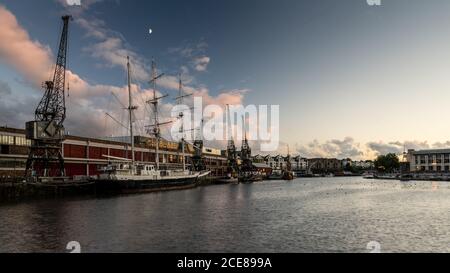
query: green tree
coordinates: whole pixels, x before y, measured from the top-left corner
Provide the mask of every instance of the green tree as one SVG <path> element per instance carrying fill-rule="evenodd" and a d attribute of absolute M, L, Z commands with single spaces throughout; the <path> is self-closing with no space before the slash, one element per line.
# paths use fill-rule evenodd
<path fill-rule="evenodd" d="M 400 168 L 400 163 L 399 159 L 397 155 L 392 153 L 390 153 L 386 155 L 382 155 L 378 156 L 374 163 L 377 170 L 383 170 L 381 171 L 391 172 Z"/>

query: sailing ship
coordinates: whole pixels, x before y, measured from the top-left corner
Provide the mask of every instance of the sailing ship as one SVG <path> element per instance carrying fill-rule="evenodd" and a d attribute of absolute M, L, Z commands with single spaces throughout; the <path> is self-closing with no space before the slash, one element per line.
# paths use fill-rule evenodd
<path fill-rule="evenodd" d="M 100 171 L 102 171 L 97 180 L 95 181 L 97 192 L 110 192 L 129 193 L 158 191 L 182 189 L 192 188 L 196 187 L 199 180 L 209 175 L 210 171 L 191 171 L 186 168 L 185 155 L 185 141 L 183 136 L 181 142 L 182 157 L 183 169 L 160 169 L 159 147 L 161 136 L 160 126 L 172 123 L 170 122 L 159 122 L 158 109 L 159 101 L 167 96 L 157 97 L 156 90 L 156 81 L 164 75 L 157 75 L 156 64 L 152 60 L 152 78 L 150 82 L 153 86 L 153 98 L 146 102 L 152 106 L 153 112 L 154 124 L 149 127 L 156 140 L 155 153 L 155 164 L 136 163 L 135 158 L 135 148 L 133 126 L 133 111 L 137 109 L 133 104 L 131 89 L 130 60 L 128 56 L 127 58 L 129 105 L 128 109 L 129 119 L 129 131 L 131 139 L 131 147 L 132 159 L 102 155 L 107 158 L 112 162 Z M 179 118 L 184 118 L 181 112 Z M 180 79 L 180 93 L 182 87 Z M 179 99 L 183 97 L 181 93 Z"/>

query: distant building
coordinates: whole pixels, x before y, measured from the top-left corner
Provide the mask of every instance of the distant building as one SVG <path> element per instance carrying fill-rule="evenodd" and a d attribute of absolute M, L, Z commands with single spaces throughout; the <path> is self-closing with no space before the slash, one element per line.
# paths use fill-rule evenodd
<path fill-rule="evenodd" d="M 256 169 L 259 172 L 265 177 L 267 177 L 271 175 L 273 170 L 271 167 L 264 163 L 253 163 L 253 165 Z"/>
<path fill-rule="evenodd" d="M 354 161 L 352 162 L 352 166 L 356 168 L 368 170 L 369 169 L 374 169 L 375 167 L 375 165 L 373 161 L 369 160 L 363 160 L 359 161 Z"/>
<path fill-rule="evenodd" d="M 292 170 L 295 171 L 300 172 L 307 171 L 308 167 L 308 161 L 307 159 L 300 156 L 298 156 L 292 158 Z"/>
<path fill-rule="evenodd" d="M 343 170 L 342 164 L 341 160 L 335 159 L 317 158 L 313 158 L 315 159 L 308 159 L 308 167 L 311 172 L 316 173 L 337 172 L 339 172 Z"/>
<path fill-rule="evenodd" d="M 261 155 L 257 155 L 253 157 L 253 162 L 256 163 L 266 163 L 266 157 Z"/>
<path fill-rule="evenodd" d="M 261 155 L 257 155 L 253 157 L 253 162 L 267 165 L 270 168 L 274 170 L 283 170 L 287 165 L 288 157 L 286 156 L 278 155 L 274 156 L 268 155 L 265 156 Z M 290 157 L 290 161 L 292 170 L 293 171 L 297 172 L 306 171 L 308 166 L 308 162 L 307 159 L 299 156 L 295 156 L 297 157 Z"/>
<path fill-rule="evenodd" d="M 411 173 L 412 172 L 450 172 L 450 149 L 437 149 L 435 150 L 422 150 L 418 151 L 412 150 L 408 150 L 407 159 L 409 163 Z"/>
<path fill-rule="evenodd" d="M 270 166 L 273 170 L 281 170 L 286 166 L 285 161 L 283 156 L 279 155 L 275 156 L 268 156 L 265 158 L 266 162 L 266 164 Z"/>

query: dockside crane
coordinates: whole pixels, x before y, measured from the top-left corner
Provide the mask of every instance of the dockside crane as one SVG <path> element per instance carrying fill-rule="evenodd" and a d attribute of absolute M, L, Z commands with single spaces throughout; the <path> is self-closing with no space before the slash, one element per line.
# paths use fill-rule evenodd
<path fill-rule="evenodd" d="M 194 154 L 192 157 L 192 167 L 193 171 L 204 171 L 207 169 L 205 155 L 204 157 L 203 150 L 204 146 L 203 133 L 203 119 L 202 119 L 200 127 L 196 130 L 198 130 L 198 134 L 195 134 L 195 139 L 193 145 L 194 150 Z"/>
<path fill-rule="evenodd" d="M 38 177 L 65 176 L 64 160 L 62 153 L 62 146 L 65 136 L 64 122 L 66 117 L 65 94 L 67 54 L 68 48 L 68 37 L 69 21 L 73 18 L 69 15 L 62 16 L 63 26 L 53 79 L 44 83 L 45 92 L 35 112 L 35 120 L 26 123 L 26 138 L 32 141 L 26 166 L 26 177 Z"/>
<path fill-rule="evenodd" d="M 243 133 L 244 137 L 242 141 L 241 154 L 241 158 L 242 162 L 241 167 L 241 172 L 249 172 L 254 171 L 254 168 L 252 160 L 252 151 L 249 144 L 247 136 L 246 123 L 245 117 L 243 117 Z"/>
<path fill-rule="evenodd" d="M 227 164 L 228 166 L 227 171 L 231 178 L 232 177 L 237 177 L 239 170 L 237 159 L 237 150 L 233 136 L 232 129 L 231 118 L 230 109 L 230 105 L 227 105 L 226 109 L 227 113 L 227 121 L 228 119 L 227 126 L 228 137 L 227 152 Z"/>

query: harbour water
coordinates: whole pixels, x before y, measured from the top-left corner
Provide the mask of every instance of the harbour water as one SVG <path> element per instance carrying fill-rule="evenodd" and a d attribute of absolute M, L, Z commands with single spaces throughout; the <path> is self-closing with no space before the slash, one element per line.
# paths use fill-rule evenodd
<path fill-rule="evenodd" d="M 375 241 L 380 244 L 381 252 L 450 252 L 450 182 L 407 182 L 376 180 L 366 180 L 358 178 L 324 178 L 298 179 L 291 182 L 277 181 L 249 184 L 200 187 L 192 190 L 98 198 L 79 198 L 32 201 L 14 204 L 4 204 L 0 206 L 0 252 L 68 252 L 65 247 L 69 241 L 80 242 L 82 252 L 287 252 L 368 252 L 367 243 Z"/>

